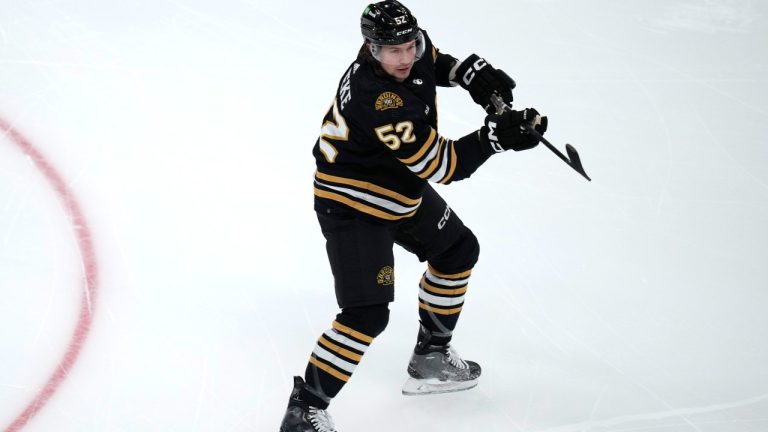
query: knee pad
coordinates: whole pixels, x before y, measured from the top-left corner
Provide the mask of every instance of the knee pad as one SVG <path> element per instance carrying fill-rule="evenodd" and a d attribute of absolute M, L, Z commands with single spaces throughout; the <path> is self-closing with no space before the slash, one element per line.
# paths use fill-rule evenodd
<path fill-rule="evenodd" d="M 462 272 L 473 268 L 479 259 L 480 247 L 477 238 L 469 228 L 464 227 L 463 231 L 451 245 L 443 252 L 429 260 L 430 264 L 441 271 L 449 273 Z"/>
<path fill-rule="evenodd" d="M 462 237 L 461 246 L 462 250 L 466 253 L 467 259 L 471 263 L 471 267 L 474 267 L 478 260 L 479 259 L 480 249 L 479 241 L 474 234 L 469 228 L 465 228 L 467 229 Z"/>
<path fill-rule="evenodd" d="M 340 323 L 373 338 L 374 338 L 383 332 L 387 325 L 389 320 L 389 314 L 388 303 L 377 304 L 377 305 L 353 307 L 344 308 L 341 313 L 337 314 L 336 320 Z"/>

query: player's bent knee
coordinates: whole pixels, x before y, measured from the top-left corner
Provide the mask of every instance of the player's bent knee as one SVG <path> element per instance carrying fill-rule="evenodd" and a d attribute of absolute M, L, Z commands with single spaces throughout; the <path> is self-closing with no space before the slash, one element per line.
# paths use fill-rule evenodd
<path fill-rule="evenodd" d="M 384 332 L 389 320 L 389 313 L 388 304 L 384 303 L 375 305 L 344 308 L 337 316 L 337 321 L 342 324 L 373 338 Z"/>
<path fill-rule="evenodd" d="M 468 270 L 473 268 L 479 259 L 480 247 L 479 243 L 476 237 L 469 228 L 465 228 L 461 234 L 451 246 L 447 250 L 435 257 L 429 260 L 432 265 L 441 271 L 449 273 L 456 273 Z"/>
<path fill-rule="evenodd" d="M 478 260 L 479 259 L 480 249 L 479 241 L 471 230 L 467 228 L 463 236 L 464 240 L 463 239 L 461 248 L 465 251 L 468 261 L 471 262 L 471 267 L 474 267 Z"/>

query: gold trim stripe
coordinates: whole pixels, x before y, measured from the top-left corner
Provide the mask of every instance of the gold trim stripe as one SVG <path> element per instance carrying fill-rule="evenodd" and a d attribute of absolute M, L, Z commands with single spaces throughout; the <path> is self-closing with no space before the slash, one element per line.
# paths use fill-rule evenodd
<path fill-rule="evenodd" d="M 374 339 L 373 338 L 355 330 L 341 324 L 336 321 L 333 321 L 332 326 L 333 328 L 342 333 L 344 333 L 355 338 L 368 344 L 372 343 Z"/>
<path fill-rule="evenodd" d="M 427 305 L 423 303 L 419 302 L 419 308 L 431 312 L 441 315 L 452 315 L 461 312 L 463 306 L 451 309 L 441 309 Z"/>
<path fill-rule="evenodd" d="M 386 220 L 399 220 L 413 216 L 416 212 L 416 210 L 403 215 L 396 215 L 390 214 L 353 200 L 339 194 L 318 189 L 319 188 L 314 188 L 314 194 L 319 197 L 333 200 L 342 203 L 359 211 Z"/>
<path fill-rule="evenodd" d="M 319 343 L 333 352 L 341 355 L 349 359 L 359 363 L 362 359 L 362 355 L 353 352 L 349 350 L 339 346 L 329 341 L 323 336 L 318 340 L 318 344 Z"/>
<path fill-rule="evenodd" d="M 436 154 L 434 159 L 427 168 L 418 175 L 420 178 L 425 179 L 433 175 L 437 168 L 441 165 L 443 153 L 444 148 L 447 142 L 446 138 L 440 137 L 438 146 Z"/>
<path fill-rule="evenodd" d="M 468 287 L 465 285 L 464 287 L 453 289 L 449 289 L 439 288 L 432 285 L 423 277 L 421 281 L 421 287 L 426 291 L 434 294 L 443 295 L 458 295 L 466 293 Z"/>
<path fill-rule="evenodd" d="M 310 357 L 309 362 L 325 372 L 342 381 L 347 382 L 351 376 L 342 373 L 328 365 L 319 361 L 314 357 Z"/>
<path fill-rule="evenodd" d="M 409 165 L 415 162 L 421 158 L 427 152 L 434 142 L 435 138 L 437 134 L 434 128 L 430 128 L 430 134 L 428 138 L 417 153 L 407 159 L 403 159 L 397 158 L 402 162 Z"/>
<path fill-rule="evenodd" d="M 457 165 L 456 144 L 454 140 L 451 144 L 451 165 L 448 174 L 438 183 L 445 184 L 451 181 Z"/>
<path fill-rule="evenodd" d="M 418 205 L 422 199 L 413 199 L 388 189 L 378 186 L 374 184 L 357 180 L 335 176 L 316 171 L 316 178 L 330 182 L 349 185 L 380 194 L 394 199 L 409 206 Z"/>
<path fill-rule="evenodd" d="M 470 269 L 461 273 L 451 274 L 444 273 L 440 272 L 434 268 L 431 264 L 428 264 L 428 268 L 431 273 L 436 276 L 445 279 L 461 279 L 469 277 L 471 275 L 472 269 Z"/>

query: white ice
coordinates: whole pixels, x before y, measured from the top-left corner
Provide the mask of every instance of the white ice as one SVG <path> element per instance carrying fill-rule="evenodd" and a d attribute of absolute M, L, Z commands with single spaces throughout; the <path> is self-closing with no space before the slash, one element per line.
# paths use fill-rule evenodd
<path fill-rule="evenodd" d="M 330 410 L 340 431 L 699 432 L 763 432 L 768 426 L 768 4 L 751 0 L 597 1 L 542 0 L 411 1 L 406 3 L 442 50 L 462 59 L 475 51 L 516 78 L 515 105 L 535 107 L 550 117 L 549 139 L 560 147 L 573 143 L 593 181 L 588 183 L 544 148 L 496 156 L 467 181 L 438 189 L 481 241 L 482 251 L 453 343 L 459 352 L 485 368 L 479 387 L 464 393 L 415 398 L 399 394 L 417 328 L 417 282 L 425 266 L 397 248 L 397 289 L 389 328 L 377 339 Z M 92 327 L 76 363 L 49 402 L 24 426 L 23 431 L 277 431 L 295 374 L 302 374 L 312 347 L 337 312 L 323 241 L 312 208 L 312 147 L 338 81 L 360 45 L 358 18 L 366 2 L 324 1 L 191 0 L 100 2 L 81 0 L 0 0 L 0 115 L 48 157 L 76 195 L 91 226 L 100 274 Z M 0 132 L 0 428 L 7 428 L 42 388 L 70 344 L 82 296 L 82 271 L 71 223 L 50 186 L 6 134 Z M 441 134 L 455 139 L 481 126 L 484 114 L 461 88 L 439 90 Z"/>

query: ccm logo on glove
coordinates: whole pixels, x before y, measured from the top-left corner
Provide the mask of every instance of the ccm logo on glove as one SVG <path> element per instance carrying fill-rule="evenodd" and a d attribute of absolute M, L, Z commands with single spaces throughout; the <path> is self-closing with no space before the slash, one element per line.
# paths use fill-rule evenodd
<path fill-rule="evenodd" d="M 471 66 L 471 68 L 467 69 L 462 78 L 465 85 L 469 86 L 476 75 L 476 72 L 478 72 L 489 64 L 482 58 L 478 58 Z"/>
<path fill-rule="evenodd" d="M 496 131 L 497 123 L 489 119 L 487 122 L 487 126 L 488 130 L 487 136 L 489 143 L 495 152 L 500 153 L 506 150 L 499 144 L 498 139 L 496 135 Z"/>
<path fill-rule="evenodd" d="M 493 113 L 494 109 L 491 105 L 490 96 L 496 94 L 500 96 L 505 103 L 511 104 L 513 99 L 512 90 L 515 86 L 515 81 L 503 71 L 495 68 L 484 59 L 473 53 L 461 63 L 457 62 L 449 74 L 449 81 L 454 84 L 457 84 L 468 90 L 473 100 L 484 108 L 488 114 Z"/>

